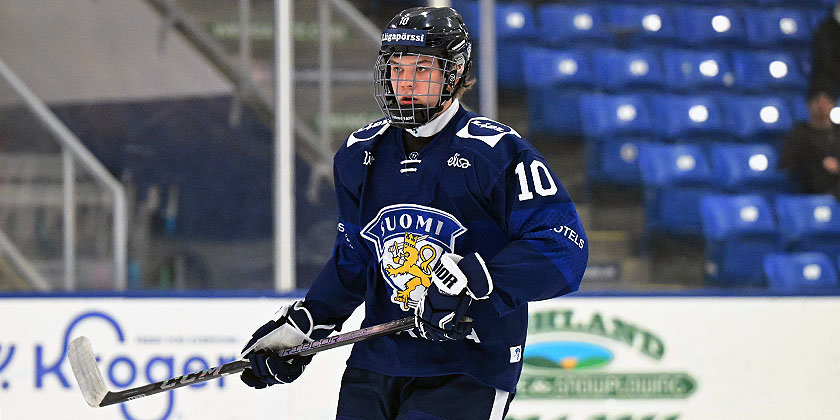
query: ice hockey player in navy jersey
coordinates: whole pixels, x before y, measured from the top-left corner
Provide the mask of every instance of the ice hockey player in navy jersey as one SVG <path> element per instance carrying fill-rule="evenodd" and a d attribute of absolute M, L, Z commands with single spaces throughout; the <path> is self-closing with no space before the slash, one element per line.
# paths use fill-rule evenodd
<path fill-rule="evenodd" d="M 382 43 L 375 69 L 375 98 L 385 117 L 353 132 L 334 157 L 334 176 L 339 208 L 338 233 L 333 254 L 302 301 L 283 307 L 274 318 L 255 332 L 244 350 L 253 366 L 242 373 L 242 381 L 255 388 L 291 382 L 300 375 L 313 356 L 283 362 L 265 345 L 288 347 L 325 337 L 340 326 L 360 304 L 365 303 L 364 327 L 415 315 L 414 330 L 355 343 L 340 385 L 337 419 L 502 419 L 517 388 L 528 323 L 528 302 L 553 298 L 576 291 L 588 260 L 588 243 L 571 198 L 542 155 L 511 127 L 466 110 L 458 100 L 471 83 L 471 40 L 461 17 L 453 8 L 408 8 L 394 17 L 382 35 Z"/>

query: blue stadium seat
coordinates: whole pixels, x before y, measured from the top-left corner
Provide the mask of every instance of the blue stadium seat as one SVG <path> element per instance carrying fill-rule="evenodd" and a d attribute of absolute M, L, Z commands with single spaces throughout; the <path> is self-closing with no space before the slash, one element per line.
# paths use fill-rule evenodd
<path fill-rule="evenodd" d="M 570 135 L 582 135 L 582 130 L 579 111 L 579 99 L 582 94 L 593 86 L 593 73 L 588 54 L 583 50 L 557 50 L 529 47 L 524 49 L 523 60 L 524 83 L 527 89 L 527 96 L 530 128 L 535 132 L 552 134 L 559 133 Z"/>
<path fill-rule="evenodd" d="M 641 185 L 641 180 L 638 161 L 639 148 L 647 142 L 630 138 L 624 139 L 597 139 L 587 142 L 586 158 L 587 162 L 587 182 L 607 184 L 621 186 L 631 186 L 636 187 Z"/>
<path fill-rule="evenodd" d="M 735 77 L 734 81 L 736 86 L 745 90 L 758 93 L 771 92 L 779 88 L 803 90 L 807 85 L 807 81 L 804 75 L 799 71 L 799 62 L 793 55 L 781 52 L 767 52 L 735 51 L 732 55 L 734 73 Z"/>
<path fill-rule="evenodd" d="M 636 41 L 651 42 L 672 42 L 677 40 L 677 29 L 675 20 L 669 9 L 657 6 L 630 5 L 619 4 L 608 6 L 607 12 L 608 22 L 617 35 L 629 38 Z"/>
<path fill-rule="evenodd" d="M 831 17 L 831 12 L 829 8 L 824 8 L 820 9 L 815 9 L 811 10 L 808 14 L 808 18 L 810 22 L 811 26 L 815 31 L 822 23 Z"/>
<path fill-rule="evenodd" d="M 748 42 L 755 47 L 761 48 L 774 49 L 783 44 L 807 44 L 810 40 L 813 32 L 808 14 L 799 9 L 781 8 L 751 8 L 744 11 L 744 18 Z"/>
<path fill-rule="evenodd" d="M 523 50 L 528 42 L 537 36 L 536 18 L 529 5 L 521 3 L 496 2 L 494 14 L 497 46 L 497 81 L 500 87 L 509 88 L 517 88 L 523 86 Z M 478 3 L 470 2 L 462 5 L 459 10 L 470 32 L 471 38 L 480 43 L 481 39 Z"/>
<path fill-rule="evenodd" d="M 690 46 L 705 46 L 711 43 L 718 43 L 737 44 L 745 41 L 745 31 L 742 18 L 736 9 L 724 7 L 697 7 L 677 5 L 674 12 L 677 19 L 678 31 L 681 41 Z"/>
<path fill-rule="evenodd" d="M 804 292 L 834 288 L 838 286 L 838 279 L 836 270 L 831 260 L 826 254 L 818 252 L 808 252 L 806 253 L 772 253 L 765 256 L 763 263 L 764 271 L 767 277 L 768 286 L 772 290 L 786 292 Z"/>
<path fill-rule="evenodd" d="M 779 231 L 768 202 L 762 195 L 724 195 L 712 194 L 702 198 L 700 205 L 703 233 L 705 241 L 706 281 L 712 285 L 725 285 L 730 286 L 761 285 L 764 280 L 762 265 L 764 256 L 769 253 L 781 251 Z"/>
<path fill-rule="evenodd" d="M 518 40 L 529 40 L 537 37 L 537 22 L 531 7 L 527 4 L 521 3 L 495 2 L 495 28 L 497 41 Z M 479 7 L 478 2 L 466 2 L 460 1 L 455 5 L 469 31 L 471 38 L 479 42 L 481 41 Z"/>
<path fill-rule="evenodd" d="M 495 24 L 497 40 L 513 40 L 531 39 L 537 36 L 537 30 L 536 19 L 531 9 L 527 4 L 519 3 L 513 3 L 495 2 Z M 470 29 L 480 38 L 480 25 Z"/>
<path fill-rule="evenodd" d="M 521 40 L 506 40 L 497 42 L 497 82 L 500 88 L 519 88 L 524 87 L 524 77 L 523 62 L 524 50 L 529 46 Z M 480 72 L 476 71 L 477 75 Z"/>
<path fill-rule="evenodd" d="M 625 51 L 613 49 L 595 49 L 592 58 L 595 74 L 595 79 L 603 88 L 613 91 L 619 91 L 631 88 L 650 87 L 659 87 L 663 85 L 664 79 L 659 58 L 653 52 L 645 50 Z"/>
<path fill-rule="evenodd" d="M 840 255 L 840 205 L 834 197 L 829 195 L 795 195 L 789 194 L 776 196 L 776 212 L 780 226 L 784 226 L 783 239 L 786 250 L 794 252 L 809 251 L 825 252 L 830 255 Z"/>
<path fill-rule="evenodd" d="M 733 76 L 731 67 L 728 57 L 719 51 L 704 51 L 673 49 L 666 49 L 662 53 L 666 85 L 670 89 L 676 91 L 689 91 L 707 88 L 725 88 L 732 84 Z"/>
<path fill-rule="evenodd" d="M 719 98 L 725 110 L 727 125 L 730 133 L 746 140 L 757 140 L 761 142 L 769 142 L 763 137 L 772 136 L 778 136 L 788 131 L 792 126 L 792 117 L 788 106 L 782 99 L 773 97 L 757 96 L 724 95 Z"/>
<path fill-rule="evenodd" d="M 649 135 L 651 127 L 650 114 L 646 103 L 640 95 L 617 95 L 595 94 L 583 94 L 580 99 L 580 117 L 583 130 L 588 137 L 595 137 L 636 135 L 643 136 Z"/>
<path fill-rule="evenodd" d="M 582 90 L 568 87 L 547 85 L 541 88 L 537 87 L 527 89 L 527 97 L 529 113 L 529 121 L 530 129 L 536 133 L 576 135 L 582 135 L 583 131 L 580 112 L 580 97 L 586 93 Z"/>
<path fill-rule="evenodd" d="M 652 126 L 655 135 L 661 138 L 676 140 L 681 137 L 694 136 L 712 136 L 721 134 L 725 132 L 724 119 L 716 101 L 706 96 L 685 96 L 665 94 L 661 95 L 653 95 L 650 100 L 652 112 L 656 117 Z"/>
<path fill-rule="evenodd" d="M 788 98 L 787 102 L 789 107 L 790 107 L 793 120 L 794 123 L 802 122 L 808 120 L 810 116 L 810 112 L 808 108 L 806 96 L 799 95 L 801 96 L 793 96 Z"/>
<path fill-rule="evenodd" d="M 751 0 L 755 3 L 762 6 L 784 5 L 788 6 L 791 4 L 801 7 L 831 7 L 836 4 L 835 0 L 798 0 L 794 1 L 790 0 Z"/>
<path fill-rule="evenodd" d="M 645 223 L 646 236 L 655 232 L 663 232 L 668 234 L 694 236 L 701 234 L 700 225 L 699 202 L 703 196 L 714 191 L 714 177 L 707 157 L 701 146 L 694 144 L 673 144 L 651 143 L 639 147 L 639 167 L 644 190 Z"/>
<path fill-rule="evenodd" d="M 590 5 L 576 5 L 546 4 L 538 7 L 539 25 L 539 37 L 541 41 L 554 44 L 568 44 L 580 41 L 593 41 L 604 42 L 612 39 L 612 33 L 608 30 L 604 13 L 599 7 Z"/>
<path fill-rule="evenodd" d="M 735 193 L 759 193 L 767 195 L 789 191 L 789 182 L 785 174 L 777 168 L 778 160 L 778 154 L 775 148 L 767 144 L 751 144 L 715 143 L 709 148 L 718 184 L 723 186 L 725 191 Z"/>
<path fill-rule="evenodd" d="M 798 62 L 803 74 L 807 75 L 811 75 L 812 65 L 812 54 L 810 49 L 805 49 L 797 52 L 796 54 Z"/>
<path fill-rule="evenodd" d="M 525 85 L 530 88 L 540 89 L 546 86 L 592 87 L 594 83 L 594 77 L 589 57 L 585 50 L 556 50 L 541 48 L 529 47 L 524 50 L 523 57 L 523 68 Z"/>

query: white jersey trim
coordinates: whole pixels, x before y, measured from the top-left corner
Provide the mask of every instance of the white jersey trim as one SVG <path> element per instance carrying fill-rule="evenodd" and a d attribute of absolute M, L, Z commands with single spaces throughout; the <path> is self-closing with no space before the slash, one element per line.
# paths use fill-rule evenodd
<path fill-rule="evenodd" d="M 445 111 L 422 126 L 412 129 L 407 129 L 405 130 L 415 137 L 419 137 L 423 138 L 428 137 L 432 137 L 441 131 L 447 125 L 457 112 L 460 107 L 460 103 L 458 99 L 454 99 L 450 105 Z"/>
<path fill-rule="evenodd" d="M 359 129 L 352 133 L 348 138 L 346 143 L 346 147 L 349 147 L 358 142 L 367 141 L 372 139 L 382 134 L 390 125 L 387 120 L 383 119 L 378 121 L 370 123 L 366 126 Z M 371 135 L 364 137 L 357 137 L 357 135 L 367 131 L 378 126 L 382 126 L 378 130 Z"/>

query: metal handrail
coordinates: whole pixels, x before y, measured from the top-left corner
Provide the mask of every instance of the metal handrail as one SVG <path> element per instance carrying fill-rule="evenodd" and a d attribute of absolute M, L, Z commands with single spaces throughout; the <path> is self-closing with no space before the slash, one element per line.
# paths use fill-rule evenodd
<path fill-rule="evenodd" d="M 274 126 L 275 108 L 272 98 L 254 84 L 249 75 L 242 73 L 239 64 L 228 57 L 221 45 L 217 42 L 204 30 L 190 19 L 175 3 L 168 0 L 145 0 L 154 10 L 164 18 L 165 29 L 171 28 L 176 30 L 198 50 L 219 71 L 236 86 L 243 101 L 250 105 L 260 118 L 269 126 Z M 309 163 L 314 165 L 331 164 L 332 158 L 332 151 L 320 143 L 317 136 L 304 129 L 305 124 L 298 116 L 294 114 L 294 128 L 297 135 L 297 153 Z"/>
<path fill-rule="evenodd" d="M 347 18 L 351 21 L 371 39 L 374 44 L 378 46 L 380 42 L 381 30 L 368 18 L 361 13 L 356 7 L 346 0 L 330 0 L 334 7 Z"/>
<path fill-rule="evenodd" d="M 113 224 L 114 244 L 114 266 L 115 290 L 125 290 L 127 286 L 126 270 L 127 250 L 127 215 L 126 196 L 123 186 L 58 118 L 16 75 L 0 58 L 0 75 L 24 103 L 54 136 L 59 141 L 65 154 L 65 167 L 64 176 L 74 176 L 73 163 L 77 161 L 87 168 L 94 177 L 114 194 L 114 220 Z M 69 227 L 64 230 L 65 258 L 74 259 L 75 234 L 73 221 L 64 220 Z M 76 212 L 73 201 L 72 188 L 73 178 L 69 180 L 65 179 L 64 210 L 65 219 Z M 65 289 L 71 290 L 75 288 L 74 261 L 65 261 Z M 19 260 L 15 263 L 25 265 L 29 262 Z M 16 258 L 21 259 L 23 255 L 17 254 Z"/>
<path fill-rule="evenodd" d="M 50 289 L 49 284 L 44 278 L 14 244 L 12 240 L 0 228 L 0 254 L 8 256 L 12 263 L 19 272 L 26 276 L 29 283 L 40 291 L 47 291 Z"/>

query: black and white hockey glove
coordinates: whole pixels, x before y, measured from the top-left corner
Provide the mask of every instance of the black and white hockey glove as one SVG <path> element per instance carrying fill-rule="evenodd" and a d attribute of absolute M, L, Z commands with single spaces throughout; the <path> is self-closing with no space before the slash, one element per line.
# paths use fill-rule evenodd
<path fill-rule="evenodd" d="M 447 253 L 441 256 L 433 269 L 431 285 L 420 299 L 415 309 L 415 324 L 418 332 L 423 338 L 436 341 L 459 340 L 466 338 L 472 332 L 472 320 L 465 317 L 466 312 L 472 301 L 487 298 L 493 288 L 492 281 L 487 273 L 486 268 L 482 270 L 485 275 L 480 278 L 468 279 L 459 266 L 464 257 L 451 253 Z M 484 268 L 484 262 L 478 254 L 471 254 L 467 263 L 475 261 Z"/>
<path fill-rule="evenodd" d="M 290 383 L 299 377 L 313 356 L 298 357 L 286 360 L 281 360 L 276 351 L 327 337 L 334 329 L 335 325 L 319 325 L 315 324 L 309 311 L 304 305 L 302 301 L 296 301 L 291 305 L 287 305 L 280 308 L 275 315 L 275 319 L 269 321 L 254 332 L 251 338 L 242 350 L 240 357 L 249 359 L 252 367 L 244 370 L 240 377 L 243 382 L 249 386 L 257 389 L 261 389 L 275 384 Z"/>

